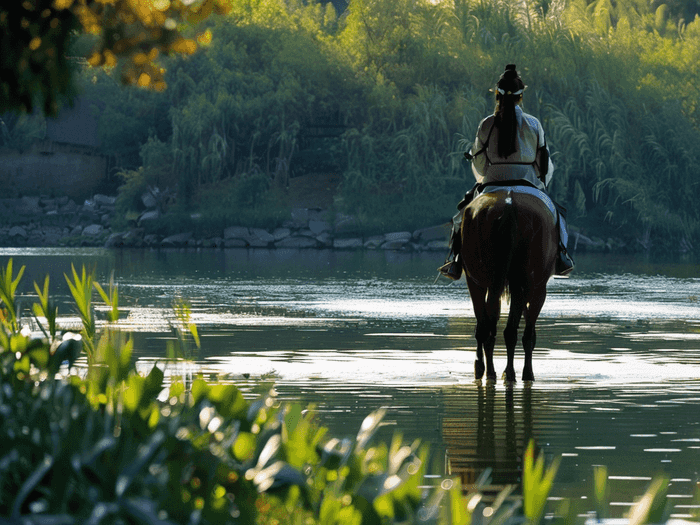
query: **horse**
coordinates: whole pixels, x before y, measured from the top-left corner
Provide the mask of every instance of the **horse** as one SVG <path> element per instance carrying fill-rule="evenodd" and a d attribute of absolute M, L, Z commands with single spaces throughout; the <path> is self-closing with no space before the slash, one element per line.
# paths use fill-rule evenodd
<path fill-rule="evenodd" d="M 510 310 L 504 336 L 507 353 L 507 366 L 503 374 L 507 382 L 515 382 L 514 356 L 519 324 L 524 313 L 526 324 L 522 340 L 525 357 L 522 381 L 533 381 L 532 356 L 536 341 L 535 325 L 546 298 L 546 284 L 554 272 L 558 249 L 558 225 L 554 215 L 543 200 L 532 194 L 516 192 L 509 189 L 480 194 L 464 209 L 461 227 L 461 258 L 476 319 L 477 359 L 475 363 L 475 377 L 480 380 L 486 370 L 487 381 L 496 381 L 493 354 L 501 306 L 501 296 L 510 295 Z"/>

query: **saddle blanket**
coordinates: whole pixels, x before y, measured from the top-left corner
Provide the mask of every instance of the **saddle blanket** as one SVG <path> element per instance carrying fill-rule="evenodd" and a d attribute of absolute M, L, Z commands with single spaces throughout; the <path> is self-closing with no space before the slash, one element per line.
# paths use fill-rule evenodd
<path fill-rule="evenodd" d="M 486 185 L 483 189 L 477 196 L 486 193 L 490 193 L 500 191 L 511 191 L 514 193 L 528 194 L 539 198 L 548 208 L 556 220 L 557 216 L 557 212 L 553 202 L 549 196 L 544 192 L 534 187 L 522 185 L 503 186 L 497 185 Z"/>

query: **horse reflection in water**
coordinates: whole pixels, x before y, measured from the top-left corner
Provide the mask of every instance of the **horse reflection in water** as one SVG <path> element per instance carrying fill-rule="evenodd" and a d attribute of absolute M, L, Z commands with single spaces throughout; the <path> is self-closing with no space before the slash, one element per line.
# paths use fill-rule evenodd
<path fill-rule="evenodd" d="M 510 311 L 504 335 L 507 352 L 507 365 L 504 375 L 507 382 L 515 382 L 514 356 L 519 323 L 524 313 L 526 324 L 522 340 L 525 356 L 522 380 L 533 381 L 532 356 L 536 341 L 535 324 L 545 302 L 547 282 L 553 274 L 557 254 L 558 234 L 555 220 L 545 203 L 536 196 L 504 190 L 480 195 L 465 208 L 462 224 L 462 239 L 461 258 L 476 318 L 477 359 L 475 363 L 475 378 L 481 379 L 485 370 L 488 381 L 495 381 L 497 377 L 492 360 L 501 305 L 501 296 L 508 291 L 510 296 Z"/>
<path fill-rule="evenodd" d="M 463 487 L 471 488 L 484 473 L 490 471 L 490 483 L 480 490 L 493 496 L 509 485 L 518 485 L 521 480 L 522 454 L 533 434 L 531 388 L 525 388 L 520 391 L 508 387 L 502 396 L 493 385 L 477 387 L 475 403 L 473 390 L 460 388 L 445 393 L 445 413 L 441 423 L 441 430 L 446 456 L 446 473 L 450 476 L 459 477 Z"/>

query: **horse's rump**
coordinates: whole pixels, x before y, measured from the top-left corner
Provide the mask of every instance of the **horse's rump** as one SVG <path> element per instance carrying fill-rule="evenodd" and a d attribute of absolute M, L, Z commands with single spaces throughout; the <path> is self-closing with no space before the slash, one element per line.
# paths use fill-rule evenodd
<path fill-rule="evenodd" d="M 555 221 L 545 203 L 533 195 L 503 191 L 480 195 L 465 208 L 462 226 L 462 261 L 468 276 L 478 285 L 500 295 L 508 285 L 514 285 L 532 287 L 547 281 L 552 274 L 557 249 Z"/>

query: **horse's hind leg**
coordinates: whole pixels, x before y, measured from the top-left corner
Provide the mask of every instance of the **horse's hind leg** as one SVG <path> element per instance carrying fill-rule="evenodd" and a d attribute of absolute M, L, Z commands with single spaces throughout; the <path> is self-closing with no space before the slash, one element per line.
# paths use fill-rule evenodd
<path fill-rule="evenodd" d="M 482 345 L 486 359 L 486 372 L 487 380 L 496 382 L 497 378 L 496 372 L 494 367 L 493 358 L 496 336 L 497 325 L 500 314 L 500 294 L 495 294 L 489 289 L 486 296 L 485 307 L 482 318 L 477 321 L 477 330 L 476 334 L 477 342 Z"/>
<path fill-rule="evenodd" d="M 488 333 L 486 313 L 486 289 L 480 287 L 467 276 L 467 281 L 477 323 L 475 333 L 477 343 L 475 367 L 475 377 L 478 381 L 483 377 L 486 367 L 484 363 L 484 348 L 488 338 Z"/>
<path fill-rule="evenodd" d="M 505 344 L 507 351 L 507 365 L 504 374 L 506 382 L 516 382 L 516 376 L 514 366 L 514 360 L 515 348 L 517 344 L 517 334 L 524 307 L 524 298 L 522 292 L 511 289 L 511 302 L 508 320 L 504 333 Z"/>
<path fill-rule="evenodd" d="M 525 357 L 525 362 L 523 370 L 522 381 L 534 381 L 534 376 L 532 364 L 533 353 L 536 343 L 536 330 L 535 325 L 545 301 L 546 295 L 546 288 L 536 293 L 525 310 L 526 324 L 522 340 Z"/>

